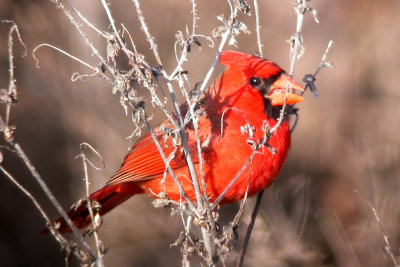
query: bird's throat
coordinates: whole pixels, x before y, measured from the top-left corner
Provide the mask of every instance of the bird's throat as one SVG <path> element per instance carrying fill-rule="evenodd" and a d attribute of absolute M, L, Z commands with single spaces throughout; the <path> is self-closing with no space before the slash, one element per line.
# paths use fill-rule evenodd
<path fill-rule="evenodd" d="M 269 118 L 278 119 L 280 118 L 282 112 L 283 106 L 273 106 L 270 104 L 268 99 L 264 99 L 264 102 L 265 112 L 268 116 Z M 285 107 L 283 111 L 283 118 L 284 120 L 288 120 L 290 115 L 296 114 L 298 110 L 298 109 L 293 106 L 293 105 L 289 105 Z"/>

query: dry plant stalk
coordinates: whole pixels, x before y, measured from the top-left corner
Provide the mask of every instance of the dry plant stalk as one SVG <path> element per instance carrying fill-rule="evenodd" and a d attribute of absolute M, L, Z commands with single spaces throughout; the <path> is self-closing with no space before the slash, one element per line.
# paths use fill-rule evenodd
<path fill-rule="evenodd" d="M 77 249 L 77 245 L 73 242 L 68 240 L 59 233 L 43 209 L 34 196 L 15 179 L 5 168 L 1 166 L 0 170 L 32 201 L 43 217 L 50 232 L 60 244 L 60 246 L 66 250 L 68 255 L 72 252 L 83 262 L 89 262 L 93 258 L 97 258 L 94 252 L 87 243 L 67 215 L 65 211 L 44 181 L 20 145 L 14 139 L 15 127 L 10 125 L 9 117 L 10 118 L 11 105 L 17 103 L 17 91 L 16 80 L 14 76 L 13 35 L 14 32 L 25 49 L 25 54 L 27 49 L 20 35 L 18 27 L 13 21 L 5 20 L 1 20 L 2 23 L 11 23 L 8 39 L 9 67 L 9 86 L 8 91 L 2 89 L 3 96 L 0 101 L 5 104 L 6 107 L 4 117 L 0 115 L 0 129 L 4 136 L 4 140 L 9 144 L 8 150 L 16 154 L 24 163 L 36 181 L 40 186 L 46 195 L 66 221 L 71 228 L 78 241 L 83 246 L 84 250 Z"/>
<path fill-rule="evenodd" d="M 192 29 L 184 34 L 179 31 L 175 45 L 177 65 L 169 75 L 163 67 L 163 63 L 158 51 L 158 47 L 147 25 L 139 0 L 132 0 L 132 5 L 136 10 L 141 29 L 145 35 L 158 66 L 152 66 L 136 48 L 134 40 L 122 23 L 120 27 L 116 24 L 106 0 L 100 0 L 111 26 L 112 32 L 101 31 L 67 0 L 65 6 L 59 0 L 49 0 L 62 11 L 79 33 L 97 61 L 96 65 L 90 64 L 50 44 L 41 44 L 33 49 L 33 57 L 39 62 L 36 55 L 39 48 L 50 47 L 89 68 L 93 73 L 85 74 L 74 73 L 70 80 L 75 81 L 84 77 L 100 77 L 112 85 L 112 92 L 119 95 L 121 105 L 128 116 L 130 112 L 134 126 L 132 136 L 140 134 L 142 128 L 147 128 L 155 143 L 165 164 L 165 173 L 171 176 L 180 190 L 182 201 L 178 203 L 165 202 L 160 205 L 171 204 L 178 206 L 182 219 L 184 229 L 174 245 L 180 246 L 183 266 L 190 266 L 190 256 L 195 253 L 201 257 L 205 265 L 213 266 L 219 261 L 223 262 L 229 255 L 237 236 L 236 232 L 246 199 L 242 201 L 238 213 L 230 224 L 222 227 L 223 231 L 217 231 L 215 211 L 219 203 L 235 182 L 251 163 L 258 151 L 266 145 L 273 154 L 274 148 L 267 143 L 281 125 L 287 106 L 283 105 L 278 122 L 272 129 L 266 124 L 264 128 L 264 137 L 259 144 L 253 144 L 253 153 L 214 203 L 209 203 L 203 169 L 203 161 L 200 140 L 197 133 L 199 127 L 196 112 L 196 105 L 207 88 L 221 52 L 227 43 L 236 45 L 235 37 L 241 33 L 249 33 L 245 24 L 239 20 L 239 13 L 250 15 L 250 5 L 244 0 L 227 0 L 230 11 L 228 18 L 218 17 L 222 24 L 213 31 L 211 37 L 196 32 L 198 19 L 196 1 L 192 0 Z M 87 163 L 96 168 L 86 157 L 83 149 L 88 148 L 101 158 L 98 152 L 87 143 L 81 143 L 81 157 L 83 165 L 87 195 L 85 199 L 92 221 L 90 232 L 94 236 L 96 247 L 92 249 L 86 242 L 83 235 L 78 231 L 27 157 L 21 147 L 13 139 L 13 129 L 9 124 L 9 113 L 17 93 L 13 71 L 12 34 L 14 30 L 21 41 L 17 26 L 12 22 L 9 36 L 10 80 L 9 90 L 1 97 L 6 106 L 5 119 L 0 116 L 0 126 L 6 140 L 14 151 L 24 162 L 45 193 L 66 221 L 78 240 L 79 245 L 68 240 L 61 235 L 32 195 L 24 188 L 0 164 L 0 170 L 30 198 L 46 220 L 48 229 L 63 248 L 77 256 L 83 265 L 103 266 L 104 249 L 97 232 L 101 219 L 98 213 L 98 203 L 92 203 L 89 199 L 89 179 Z M 196 195 L 196 204 L 190 200 L 169 164 L 176 151 L 169 155 L 165 155 L 150 123 L 151 118 L 144 107 L 149 102 L 155 108 L 161 109 L 174 128 L 170 132 L 171 138 L 175 138 L 182 146 Z M 192 46 L 200 44 L 199 38 L 204 38 L 214 46 L 214 39 L 218 39 L 217 53 L 199 88 L 191 98 L 188 92 L 192 89 L 187 75 L 183 70 L 183 65 Z M 296 33 L 291 37 L 290 66 L 290 75 L 294 72 L 296 61 L 303 55 L 302 36 L 301 32 L 304 13 L 310 12 L 317 21 L 314 10 L 306 6 L 304 0 L 294 0 L 297 17 Z M 197 137 L 197 149 L 200 166 L 199 178 L 195 170 L 185 130 L 186 123 L 192 123 Z M 107 46 L 106 58 L 99 52 L 82 28 L 83 23 L 104 39 Z M 263 192 L 258 195 L 257 201 L 237 266 L 242 265 Z M 260 56 L 263 56 L 260 30 L 258 6 L 257 1 L 254 1 L 257 41 Z M 148 101 L 138 96 L 136 90 L 131 84 L 133 80 L 150 92 L 152 99 Z M 127 57 L 130 67 L 129 71 L 120 70 L 115 57 L 122 53 Z M 185 117 L 181 115 L 177 96 L 180 92 L 185 99 L 189 108 Z M 202 237 L 195 237 L 192 230 L 194 220 L 200 228 Z M 165 102 L 170 100 L 174 112 L 169 111 Z M 125 32 L 129 37 L 131 47 L 123 40 Z M 311 89 L 319 68 L 313 76 L 313 81 L 307 84 Z M 161 99 L 158 90 L 169 93 Z M 327 50 L 323 58 L 324 66 L 329 66 L 325 61 Z M 177 81 L 178 89 L 173 85 L 173 81 Z M 162 89 L 165 82 L 167 91 Z"/>

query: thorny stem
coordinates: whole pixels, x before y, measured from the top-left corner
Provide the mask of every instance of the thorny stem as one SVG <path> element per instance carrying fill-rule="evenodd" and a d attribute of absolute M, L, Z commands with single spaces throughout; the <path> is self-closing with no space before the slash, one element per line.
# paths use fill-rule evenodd
<path fill-rule="evenodd" d="M 220 44 L 218 48 L 217 54 L 214 59 L 212 63 L 200 88 L 199 92 L 196 96 L 195 100 L 194 100 L 191 105 L 188 101 L 189 108 L 192 118 L 196 133 L 197 141 L 197 148 L 199 152 L 200 166 L 200 170 L 203 187 L 205 188 L 205 184 L 203 176 L 202 167 L 202 161 L 201 152 L 200 141 L 198 137 L 197 129 L 198 125 L 193 113 L 193 109 L 199 100 L 202 95 L 219 59 L 219 56 L 231 32 L 231 29 L 228 30 L 222 34 L 222 39 Z M 201 229 L 204 242 L 207 251 L 211 258 L 211 263 L 217 260 L 215 247 L 214 240 L 215 239 L 214 235 L 215 229 L 214 220 L 212 217 L 211 212 L 214 208 L 210 207 L 207 200 L 205 200 L 207 205 L 208 210 L 207 215 L 211 224 L 211 231 L 207 231 L 207 229 L 203 227 Z M 206 194 L 207 190 L 204 190 L 205 195 Z M 196 14 L 193 12 L 193 17 Z"/>
<path fill-rule="evenodd" d="M 184 123 L 182 117 L 180 113 L 179 105 L 174 91 L 171 84 L 170 80 L 166 79 L 167 87 L 170 95 L 174 110 L 178 120 L 179 133 L 185 153 L 185 157 L 187 162 L 195 191 L 196 194 L 197 204 L 199 211 L 203 211 L 203 204 L 202 197 L 200 191 L 196 172 L 194 166 L 189 147 L 185 130 L 184 129 Z M 133 0 L 137 11 L 140 23 L 149 43 L 158 64 L 162 66 L 161 60 L 158 51 L 157 46 L 154 41 L 154 39 L 151 35 L 147 26 L 145 22 L 143 14 L 141 10 L 140 5 L 138 0 Z M 166 71 L 162 67 L 161 71 L 164 77 L 167 77 Z"/>
<path fill-rule="evenodd" d="M 161 60 L 158 51 L 157 46 L 154 41 L 145 22 L 143 14 L 141 10 L 140 5 L 138 0 L 133 0 L 137 11 L 140 23 L 149 43 L 157 62 L 161 68 L 161 72 L 163 76 L 166 80 L 167 86 L 173 106 L 176 116 L 178 120 L 179 130 L 179 135 L 182 142 L 182 146 L 184 150 L 185 158 L 188 166 L 194 189 L 196 197 L 197 205 L 197 210 L 201 217 L 202 218 L 204 214 L 208 214 L 205 206 L 204 205 L 204 198 L 201 193 L 196 171 L 193 162 L 189 147 L 184 125 L 184 122 L 181 115 L 178 102 L 174 91 L 171 84 L 171 81 L 167 79 L 168 76 L 162 66 Z M 215 244 L 214 240 L 211 240 L 211 236 L 206 228 L 202 227 L 201 229 L 203 237 L 205 247 L 210 257 L 209 261 L 213 261 L 216 256 Z"/>
<path fill-rule="evenodd" d="M 55 207 L 64 219 L 78 240 L 81 244 L 89 253 L 97 262 L 98 259 L 96 255 L 84 239 L 74 224 L 68 216 L 65 211 L 60 204 L 46 184 L 23 150 L 18 143 L 10 140 L 5 140 L 15 149 L 16 153 L 22 160 L 44 192 L 51 202 Z M 1 128 L 5 127 L 3 124 Z"/>
<path fill-rule="evenodd" d="M 101 36 L 107 39 L 108 38 L 106 34 L 105 34 L 96 27 L 85 18 L 87 17 L 85 17 L 73 6 L 69 0 L 65 0 L 67 4 L 79 17 L 82 21 L 83 21 L 91 28 L 95 31 Z"/>
<path fill-rule="evenodd" d="M 99 217 L 98 212 L 94 217 L 92 201 L 90 199 L 89 180 L 89 176 L 88 172 L 87 163 L 88 162 L 97 169 L 86 157 L 85 153 L 84 153 L 82 148 L 87 147 L 93 151 L 97 156 L 99 156 L 102 161 L 102 157 L 101 156 L 90 144 L 86 143 L 82 143 L 80 146 L 81 152 L 79 156 L 82 158 L 82 162 L 84 171 L 85 181 L 86 195 L 86 202 L 89 213 L 91 220 L 92 225 L 92 229 L 95 241 L 97 253 L 98 261 L 97 259 L 96 265 L 99 267 L 104 267 L 102 248 L 101 242 L 99 238 L 98 233 L 97 231 L 99 226 L 99 222 L 96 219 L 100 220 L 100 215 Z M 103 167 L 104 165 L 104 161 L 103 163 Z"/>
<path fill-rule="evenodd" d="M 116 36 L 117 36 L 119 43 L 122 44 L 124 43 L 119 34 L 115 26 L 114 19 L 112 17 L 110 9 L 108 8 L 108 4 L 104 1 L 106 0 L 101 0 L 101 2 L 106 12 L 108 18 Z"/>
<path fill-rule="evenodd" d="M 251 217 L 246 233 L 243 245 L 242 246 L 237 264 L 237 267 L 241 267 L 247 250 L 248 243 L 249 243 L 252 232 L 254 225 L 261 203 L 265 189 L 258 193 L 256 203 L 253 209 Z M 260 57 L 263 57 L 262 45 L 261 42 L 260 34 L 259 13 L 259 9 L 258 5 L 257 0 L 254 0 L 253 3 L 254 3 L 254 7 L 256 20 L 256 27 L 257 41 Z M 283 112 L 285 108 L 284 106 L 281 111 L 279 123 L 278 121 L 279 126 L 280 124 L 283 119 L 283 114 L 282 110 Z"/>
<path fill-rule="evenodd" d="M 291 45 L 290 50 L 290 69 L 289 74 L 293 76 L 296 61 L 301 57 L 304 51 L 304 48 L 302 44 L 302 34 L 301 34 L 304 15 L 305 11 L 310 11 L 305 4 L 305 0 L 294 0 L 294 8 L 297 14 L 296 33 L 292 36 L 290 41 Z M 242 265 L 247 248 L 248 242 L 250 238 L 256 217 L 257 215 L 264 191 L 264 190 L 259 193 L 257 197 L 257 201 L 252 213 L 251 219 L 249 223 L 245 238 L 244 243 L 242 247 L 237 266 L 238 267 L 242 266 Z M 258 9 L 257 0 L 254 0 L 255 11 L 256 15 L 256 22 L 257 40 L 259 51 L 262 57 L 262 46 L 260 42 L 259 24 L 258 13 Z M 271 129 L 271 133 L 276 131 L 280 126 L 283 120 L 286 107 L 286 100 L 281 110 L 279 119 L 277 124 Z M 319 22 L 316 18 L 314 12 L 314 17 L 317 23 Z M 329 49 L 330 45 L 328 45 L 325 55 Z M 324 60 L 326 56 L 323 56 L 323 62 Z M 315 72 L 318 73 L 319 69 Z M 299 53 L 300 48 L 300 55 Z"/>
<path fill-rule="evenodd" d="M 113 75 L 115 75 L 114 68 L 109 64 L 107 62 L 101 55 L 88 38 L 86 34 L 83 30 L 81 25 L 77 22 L 68 10 L 61 4 L 59 0 L 50 0 L 50 1 L 63 11 L 73 25 L 78 31 L 87 45 L 89 46 L 93 53 L 100 60 L 103 65 L 107 67 Z"/>
<path fill-rule="evenodd" d="M 294 8 L 297 15 L 296 31 L 295 33 L 291 38 L 290 42 L 291 46 L 290 53 L 290 61 L 291 59 L 289 74 L 293 75 L 295 67 L 296 62 L 302 55 L 303 54 L 302 35 L 301 30 L 302 32 L 303 17 L 304 19 L 305 0 L 294 0 Z M 299 49 L 301 49 L 300 55 L 299 53 Z"/>
<path fill-rule="evenodd" d="M 24 151 L 18 143 L 14 141 L 13 131 L 10 128 L 9 123 L 10 109 L 9 105 L 12 103 L 7 103 L 6 114 L 6 122 L 0 115 L 0 130 L 3 132 L 5 141 L 11 145 L 14 149 L 15 153 L 19 156 L 31 173 L 46 195 L 62 216 L 70 227 L 76 237 L 83 247 L 87 250 L 91 257 L 97 260 L 95 253 L 93 251 L 83 238 L 53 194 L 41 177 L 27 156 Z M 15 83 L 14 72 L 14 67 L 12 49 L 13 42 L 10 40 L 12 32 L 16 31 L 19 39 L 25 48 L 26 48 L 25 44 L 22 41 L 17 27 L 14 22 L 1 20 L 1 22 L 9 22 L 13 23 L 12 30 L 10 28 L 10 33 L 8 45 L 9 45 L 9 62 L 10 66 L 9 70 L 10 74 L 9 89 L 11 94 L 17 95 L 17 88 Z M 62 242 L 63 239 L 59 237 L 59 234 L 55 231 L 53 226 L 49 226 L 49 229 L 53 235 L 56 239 Z M 29 197 L 33 198 L 31 194 L 25 190 L 22 191 Z M 44 216 L 45 220 L 48 222 L 49 220 L 47 216 Z M 3 168 L 3 172 L 9 177 L 10 177 L 4 169 Z M 42 209 L 39 209 L 43 215 Z M 37 208 L 36 201 L 34 201 Z"/>
<path fill-rule="evenodd" d="M 60 234 L 58 232 L 54 227 L 52 224 L 52 222 L 34 196 L 22 185 L 4 168 L 0 165 L 0 169 L 10 180 L 13 183 L 31 200 L 42 216 L 45 220 L 49 230 L 60 244 L 64 247 L 69 247 L 71 244 Z"/>
<path fill-rule="evenodd" d="M 207 187 L 204 175 L 203 164 L 203 158 L 202 153 L 201 142 L 198 133 L 198 124 L 199 122 L 195 115 L 194 108 L 190 105 L 190 101 L 188 95 L 186 91 L 184 91 L 184 93 L 189 109 L 194 127 L 196 138 L 197 147 L 199 162 L 200 175 L 201 181 L 203 188 L 203 192 L 205 204 L 207 207 L 209 217 L 210 216 L 211 216 L 210 212 L 211 210 L 207 192 Z M 193 19 L 192 32 L 192 36 L 195 36 L 196 32 L 196 21 L 197 17 L 196 6 L 195 0 L 192 0 L 192 13 Z M 212 217 L 210 221 L 211 223 L 212 231 L 210 232 L 214 233 L 214 229 L 215 225 L 213 220 Z M 186 76 L 185 74 L 185 78 L 187 78 Z M 186 49 L 183 50 L 186 51 Z"/>
<path fill-rule="evenodd" d="M 192 35 L 194 35 L 197 27 L 196 21 L 198 20 L 196 7 L 196 3 L 195 0 L 191 0 L 192 4 L 192 16 L 193 20 L 192 25 Z"/>
<path fill-rule="evenodd" d="M 205 205 L 209 208 L 207 209 L 210 210 L 209 202 L 208 197 L 207 190 L 207 186 L 205 180 L 203 166 L 203 158 L 202 153 L 201 142 L 200 138 L 198 134 L 198 119 L 194 112 L 193 108 L 189 105 L 188 104 L 191 118 L 192 118 L 193 127 L 195 132 L 197 149 L 199 161 L 199 169 L 201 182 L 202 186 Z M 182 91 L 186 99 L 187 103 L 190 103 L 190 100 L 185 88 L 182 88 Z"/>
<path fill-rule="evenodd" d="M 11 108 L 11 105 L 17 101 L 17 94 L 16 81 L 14 75 L 14 67 L 13 44 L 13 40 L 12 35 L 14 31 L 20 43 L 24 47 L 25 51 L 23 55 L 24 57 L 27 53 L 27 48 L 25 44 L 22 40 L 18 27 L 15 23 L 14 21 L 8 20 L 0 20 L 0 22 L 5 23 L 11 23 L 12 25 L 9 30 L 8 39 L 8 47 L 9 69 L 9 80 L 8 95 L 9 99 L 6 104 L 5 120 L 5 124 L 7 125 L 9 124 L 9 120 Z"/>
<path fill-rule="evenodd" d="M 181 193 L 189 207 L 192 211 L 196 212 L 196 216 L 200 216 L 197 212 L 196 208 L 193 203 L 189 198 L 183 188 L 171 167 L 169 163 L 168 165 L 168 160 L 163 150 L 162 149 L 161 145 L 148 121 L 146 115 L 144 118 L 144 122 L 149 132 L 152 137 L 155 144 L 164 162 L 169 173 L 178 187 Z"/>
<path fill-rule="evenodd" d="M 256 27 L 257 43 L 260 56 L 261 57 L 263 57 L 263 53 L 262 48 L 263 45 L 261 43 L 260 30 L 259 13 L 259 9 L 257 0 L 253 0 L 254 7 L 255 13 L 256 23 Z"/>
<path fill-rule="evenodd" d="M 138 17 L 141 24 L 141 27 L 147 38 L 147 42 L 148 41 L 150 45 L 150 49 L 152 50 L 157 62 L 161 67 L 162 65 L 161 59 L 158 52 L 158 48 L 154 41 L 154 39 L 151 35 L 148 28 L 146 23 L 145 23 L 143 14 L 138 0 L 132 0 L 136 8 L 137 14 L 138 12 Z"/>

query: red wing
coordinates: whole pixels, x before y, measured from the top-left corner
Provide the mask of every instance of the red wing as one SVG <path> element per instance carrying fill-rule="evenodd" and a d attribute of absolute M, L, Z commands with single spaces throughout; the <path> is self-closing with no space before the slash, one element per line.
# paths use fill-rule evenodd
<path fill-rule="evenodd" d="M 141 181 L 163 176 L 166 169 L 164 161 L 161 156 L 150 134 L 148 134 L 136 144 L 125 158 L 120 170 L 108 181 L 107 185 L 118 184 L 124 182 L 137 181 Z M 186 166 L 186 161 L 184 155 L 182 146 L 180 145 L 176 147 L 173 146 L 172 137 L 168 137 L 166 140 L 164 138 L 165 134 L 160 133 L 155 130 L 159 142 L 167 159 L 174 154 L 176 154 L 169 163 L 172 169 L 175 170 Z M 207 116 L 199 116 L 199 137 L 202 143 L 206 143 L 210 137 L 211 133 L 211 124 Z M 191 126 L 187 126 L 186 130 L 187 134 L 189 147 L 193 162 L 195 164 L 199 162 L 195 136 L 194 131 Z M 169 122 L 165 122 L 157 129 L 171 127 Z M 182 114 L 185 114 L 185 110 L 181 110 Z M 181 109 L 185 109 L 184 105 Z"/>
<path fill-rule="evenodd" d="M 165 170 L 166 170 L 164 161 L 161 156 L 150 134 L 148 134 L 136 144 L 125 158 L 120 170 L 108 181 L 107 186 L 124 182 L 145 180 L 153 178 L 157 176 L 163 175 Z M 175 148 L 172 144 L 171 138 L 169 138 L 165 144 L 162 134 L 158 134 L 157 138 L 161 145 L 166 158 L 167 158 L 174 152 Z M 181 151 L 180 153 L 179 146 L 175 153 L 175 157 L 170 161 L 170 165 L 173 170 L 187 165 Z"/>

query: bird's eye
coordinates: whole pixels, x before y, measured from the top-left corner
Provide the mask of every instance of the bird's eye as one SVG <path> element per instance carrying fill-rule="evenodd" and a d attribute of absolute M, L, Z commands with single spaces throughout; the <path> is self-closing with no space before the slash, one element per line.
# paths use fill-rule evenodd
<path fill-rule="evenodd" d="M 262 78 L 258 77 L 251 77 L 249 81 L 249 83 L 252 87 L 257 88 L 262 87 L 260 86 L 264 83 L 263 82 Z"/>

